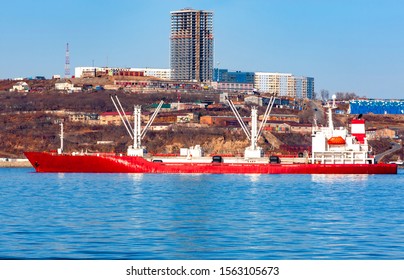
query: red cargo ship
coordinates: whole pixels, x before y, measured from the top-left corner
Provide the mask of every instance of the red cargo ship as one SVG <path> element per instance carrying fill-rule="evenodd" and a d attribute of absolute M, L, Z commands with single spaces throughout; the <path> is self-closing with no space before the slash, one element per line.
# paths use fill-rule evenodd
<path fill-rule="evenodd" d="M 80 155 L 66 154 L 60 154 L 49 152 L 26 152 L 25 154 L 37 172 L 60 172 L 93 173 L 199 173 L 226 174 L 230 173 L 239 174 L 397 174 L 397 165 L 380 163 L 376 164 L 332 164 L 320 163 L 316 164 L 308 163 L 293 163 L 287 164 L 279 163 L 259 162 L 252 162 L 226 163 L 226 158 L 222 158 L 222 162 L 210 162 L 204 163 L 190 162 L 186 162 L 186 159 L 181 160 L 177 158 L 176 161 L 168 162 L 152 160 L 137 156 L 128 156 L 93 154 L 84 154 Z"/>
<path fill-rule="evenodd" d="M 127 154 L 83 153 L 63 153 L 63 123 L 61 137 L 61 148 L 56 152 L 25 152 L 25 154 L 37 172 L 65 172 L 88 173 L 190 173 L 235 174 L 397 174 L 397 164 L 375 163 L 370 151 L 365 134 L 365 120 L 357 119 L 352 121 L 351 134 L 344 128 L 334 129 L 332 121 L 332 110 L 335 106 L 335 98 L 332 106 L 328 104 L 328 127 L 319 127 L 315 125 L 312 130 L 312 155 L 305 153 L 299 157 L 293 158 L 274 156 L 264 157 L 262 148 L 257 146 L 257 140 L 262 132 L 275 98 L 271 98 L 259 128 L 257 124 L 257 110 L 252 107 L 251 120 L 251 130 L 248 130 L 231 101 L 228 102 L 246 135 L 251 141 L 251 145 L 246 148 L 244 157 L 225 157 L 219 156 L 205 157 L 200 146 L 181 149 L 180 156 L 155 156 L 147 154 L 141 144 L 141 140 L 161 107 L 162 101 L 143 130 L 141 130 L 140 114 L 140 106 L 135 106 L 134 115 L 134 128 L 129 123 L 118 99 L 116 101 L 111 97 L 129 134 L 134 139 L 134 144 L 128 148 Z"/>

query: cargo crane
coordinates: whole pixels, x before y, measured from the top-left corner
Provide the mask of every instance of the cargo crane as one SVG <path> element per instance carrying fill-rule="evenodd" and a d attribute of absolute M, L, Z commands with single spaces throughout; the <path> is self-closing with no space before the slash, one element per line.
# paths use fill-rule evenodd
<path fill-rule="evenodd" d="M 273 105 L 275 101 L 275 97 L 271 95 L 268 105 L 264 114 L 263 119 L 259 127 L 258 126 L 258 121 L 257 108 L 253 106 L 251 110 L 251 130 L 249 130 L 247 126 L 242 119 L 233 102 L 228 98 L 226 99 L 229 105 L 240 125 L 247 137 L 251 142 L 250 146 L 245 149 L 244 158 L 259 158 L 263 157 L 263 152 L 262 148 L 257 145 L 257 141 L 262 134 L 264 125 L 266 122 L 272 109 Z"/>
<path fill-rule="evenodd" d="M 142 131 L 141 126 L 141 105 L 134 105 L 134 123 L 133 128 L 130 123 L 128 118 L 117 96 L 118 95 L 110 96 L 110 97 L 129 135 L 133 141 L 133 145 L 128 147 L 127 154 L 130 156 L 143 156 L 146 150 L 142 147 L 141 142 L 157 115 L 161 108 L 164 102 L 165 101 L 161 100 L 156 109 L 143 129 Z"/>

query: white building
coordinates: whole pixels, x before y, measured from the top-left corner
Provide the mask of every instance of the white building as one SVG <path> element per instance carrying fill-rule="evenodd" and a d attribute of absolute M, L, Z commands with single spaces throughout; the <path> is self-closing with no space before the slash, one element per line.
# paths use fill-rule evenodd
<path fill-rule="evenodd" d="M 72 83 L 65 81 L 66 82 L 61 82 L 55 83 L 55 89 L 58 90 L 67 91 L 71 90 L 74 86 Z"/>
<path fill-rule="evenodd" d="M 150 76 L 155 77 L 161 79 L 170 80 L 171 78 L 171 69 L 157 68 L 131 68 L 132 71 L 135 71 L 144 72 L 144 76 Z"/>
<path fill-rule="evenodd" d="M 289 73 L 280 73 L 260 72 L 256 72 L 254 79 L 254 85 L 256 89 L 260 92 L 273 93 L 279 96 L 288 96 L 288 84 L 289 80 L 293 75 Z"/>
<path fill-rule="evenodd" d="M 160 79 L 171 80 L 171 70 L 162 68 L 130 68 L 108 67 L 75 67 L 75 77 L 78 78 L 92 77 L 96 77 L 100 75 L 109 75 L 111 76 L 116 75 L 120 75 L 121 72 L 126 76 L 150 76 L 155 77 Z"/>
<path fill-rule="evenodd" d="M 254 80 L 254 86 L 259 92 L 275 94 L 279 97 L 306 98 L 312 99 L 314 94 L 314 78 L 311 77 L 295 76 L 289 73 L 280 73 L 260 72 L 256 72 Z"/>
<path fill-rule="evenodd" d="M 105 73 L 107 68 L 103 67 L 75 67 L 75 76 L 76 78 L 91 77 L 95 77 L 97 72 L 100 73 Z"/>
<path fill-rule="evenodd" d="M 10 91 L 21 92 L 29 92 L 30 88 L 28 84 L 26 82 L 20 81 L 22 82 L 18 82 L 14 85 L 13 86 L 10 90 Z"/>

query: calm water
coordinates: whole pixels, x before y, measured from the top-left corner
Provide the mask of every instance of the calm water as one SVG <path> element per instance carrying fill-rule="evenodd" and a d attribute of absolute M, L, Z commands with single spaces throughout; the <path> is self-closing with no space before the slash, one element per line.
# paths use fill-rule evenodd
<path fill-rule="evenodd" d="M 404 170 L 399 170 L 399 175 L 232 175 L 80 174 L 37 174 L 31 169 L 0 169 L 0 259 L 295 259 L 404 259 Z"/>

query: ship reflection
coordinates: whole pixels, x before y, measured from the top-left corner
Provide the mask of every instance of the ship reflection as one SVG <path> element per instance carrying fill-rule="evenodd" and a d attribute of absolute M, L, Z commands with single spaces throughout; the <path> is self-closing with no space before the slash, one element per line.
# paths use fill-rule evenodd
<path fill-rule="evenodd" d="M 142 173 L 128 173 L 127 176 L 131 178 L 134 182 L 139 182 L 143 180 L 144 174 Z"/>
<path fill-rule="evenodd" d="M 368 180 L 369 175 L 367 174 L 312 174 L 311 176 L 311 180 L 312 182 L 321 183 L 327 183 L 346 182 L 357 182 L 364 181 Z"/>
<path fill-rule="evenodd" d="M 260 174 L 247 174 L 246 176 L 249 178 L 250 182 L 254 183 L 255 182 L 259 181 L 260 177 Z"/>

